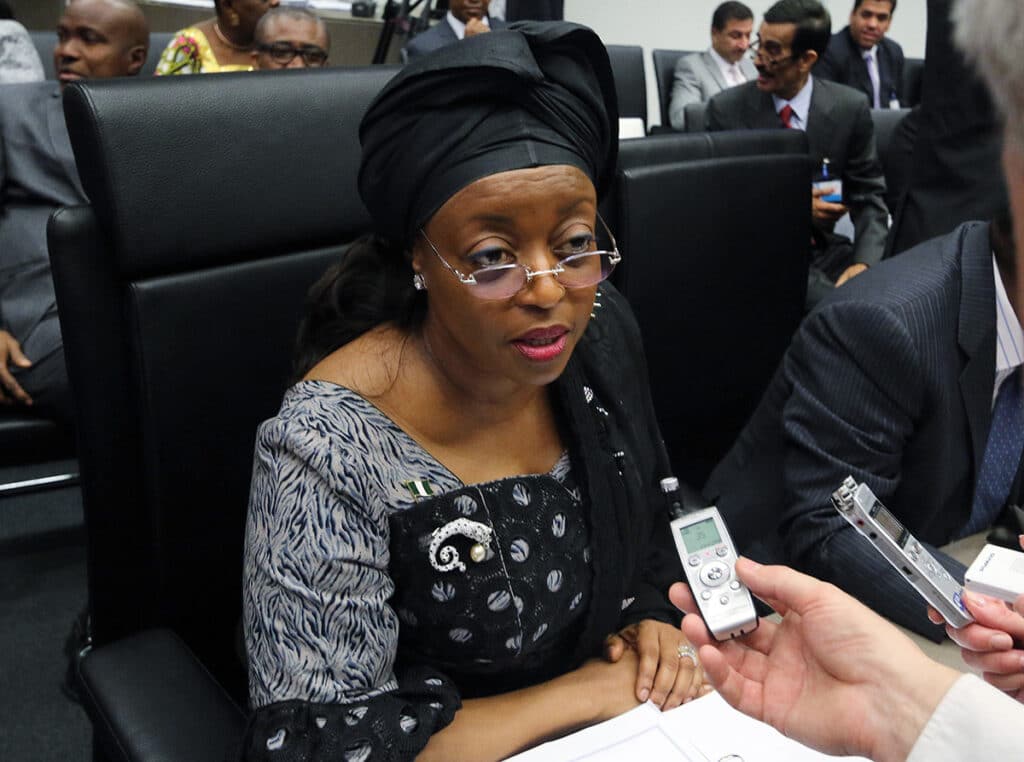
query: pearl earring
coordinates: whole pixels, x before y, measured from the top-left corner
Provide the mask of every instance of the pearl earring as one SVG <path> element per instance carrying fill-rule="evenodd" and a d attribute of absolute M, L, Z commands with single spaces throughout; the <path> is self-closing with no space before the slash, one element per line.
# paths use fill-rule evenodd
<path fill-rule="evenodd" d="M 413 285 L 415 290 L 420 291 L 425 291 L 427 287 L 424 277 L 421 273 L 415 273 L 413 277 Z"/>

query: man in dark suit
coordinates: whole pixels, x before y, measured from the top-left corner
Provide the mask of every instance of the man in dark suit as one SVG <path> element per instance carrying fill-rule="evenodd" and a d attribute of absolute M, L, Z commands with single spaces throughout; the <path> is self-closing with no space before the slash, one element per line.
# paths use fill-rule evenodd
<path fill-rule="evenodd" d="M 410 39 L 402 51 L 403 60 L 407 61 L 470 36 L 505 27 L 505 23 L 499 19 L 489 17 L 488 10 L 490 0 L 450 0 L 448 13 L 442 20 L 426 31 Z"/>
<path fill-rule="evenodd" d="M 761 404 L 735 445 L 711 475 L 704 492 L 718 503 L 744 551 L 774 561 L 781 549 L 786 561 L 845 590 L 894 621 L 938 641 L 944 631 L 929 622 L 918 594 L 830 505 L 830 495 L 848 475 L 867 483 L 894 515 L 961 581 L 964 567 L 933 548 L 988 527 L 1021 499 L 1019 442 L 1000 495 L 976 513 L 976 488 L 1002 394 L 1020 388 L 1019 374 L 1011 375 L 1024 359 L 1024 339 L 1013 309 L 1015 268 L 1009 216 L 990 224 L 972 222 L 882 264 L 830 295 L 802 324 Z M 783 548 L 769 539 L 779 527 Z"/>
<path fill-rule="evenodd" d="M 896 7 L 896 0 L 855 0 L 848 26 L 832 36 L 825 54 L 814 70 L 817 77 L 844 84 L 864 92 L 873 108 L 899 108 L 903 97 L 902 86 L 904 55 L 900 45 L 886 36 Z"/>
<path fill-rule="evenodd" d="M 0 87 L 0 402 L 21 404 L 70 424 L 72 414 L 46 241 L 46 228 L 49 215 L 55 208 L 87 202 L 77 172 L 62 111 L 61 88 L 73 80 L 136 74 L 145 62 L 148 44 L 148 26 L 139 8 L 128 0 L 71 0 L 57 25 L 58 43 L 53 54 L 60 83 L 46 82 Z"/>
<path fill-rule="evenodd" d="M 885 183 L 875 144 L 874 132 L 866 97 L 852 88 L 811 77 L 811 70 L 828 44 L 831 30 L 829 14 L 817 0 L 781 0 L 766 11 L 755 48 L 758 80 L 723 91 L 710 100 L 706 115 L 708 130 L 725 130 L 786 127 L 806 131 L 812 163 L 820 169 L 827 158 L 831 176 L 843 179 L 842 203 L 824 201 L 822 189 L 812 191 L 812 218 L 815 231 L 806 307 L 811 308 L 832 289 L 881 260 L 887 235 L 888 211 L 884 201 Z M 833 234 L 834 224 L 849 211 L 854 222 L 855 242 Z"/>

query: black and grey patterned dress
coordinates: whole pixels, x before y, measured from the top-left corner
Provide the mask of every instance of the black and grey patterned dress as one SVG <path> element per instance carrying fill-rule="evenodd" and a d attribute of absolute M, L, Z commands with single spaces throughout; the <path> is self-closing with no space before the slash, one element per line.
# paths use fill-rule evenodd
<path fill-rule="evenodd" d="M 246 536 L 244 579 L 244 619 L 254 720 L 245 740 L 249 759 L 412 759 L 438 729 L 450 722 L 463 697 L 498 694 L 563 674 L 598 654 L 606 634 L 645 618 L 678 623 L 678 614 L 665 597 L 669 584 L 682 576 L 659 502 L 658 479 L 668 472 L 646 384 L 642 350 L 633 318 L 621 297 L 605 285 L 604 310 L 592 319 L 564 374 L 552 387 L 552 398 L 567 435 L 568 450 L 549 473 L 514 476 L 483 484 L 465 485 L 372 404 L 349 389 L 321 381 L 300 382 L 287 392 L 278 415 L 259 429 Z"/>

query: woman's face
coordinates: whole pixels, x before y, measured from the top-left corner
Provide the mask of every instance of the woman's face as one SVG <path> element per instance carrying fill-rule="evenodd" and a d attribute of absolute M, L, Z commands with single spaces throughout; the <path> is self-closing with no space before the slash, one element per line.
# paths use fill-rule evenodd
<path fill-rule="evenodd" d="M 223 0 L 220 4 L 221 14 L 230 16 L 232 11 L 237 15 L 238 21 L 237 27 L 240 32 L 244 32 L 251 37 L 254 33 L 257 23 L 268 10 L 279 5 L 279 0 Z"/>
<path fill-rule="evenodd" d="M 421 236 L 413 247 L 413 268 L 426 279 L 428 305 L 424 331 L 430 351 L 447 376 L 472 394 L 496 397 L 551 383 L 562 373 L 572 352 L 588 323 L 597 287 L 566 289 L 550 275 L 536 276 L 512 297 L 493 301 L 480 299 L 445 266 Z M 499 173 L 474 182 L 447 201 L 423 229 L 440 255 L 454 268 L 467 275 L 484 265 L 520 263 L 535 271 L 551 269 L 559 262 L 553 251 L 579 247 L 595 234 L 596 196 L 593 184 L 584 173 L 572 166 L 547 166 Z"/>

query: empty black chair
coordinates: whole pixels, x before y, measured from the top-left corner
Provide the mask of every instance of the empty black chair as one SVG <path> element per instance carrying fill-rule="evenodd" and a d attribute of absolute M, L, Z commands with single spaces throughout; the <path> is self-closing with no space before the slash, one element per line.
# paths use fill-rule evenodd
<path fill-rule="evenodd" d="M 241 728 L 246 697 L 244 668 L 235 642 L 241 602 L 241 551 L 256 426 L 275 412 L 289 380 L 292 343 L 308 287 L 370 223 L 355 188 L 360 149 L 356 129 L 366 106 L 396 69 L 392 67 L 81 82 L 65 91 L 65 108 L 76 159 L 92 205 L 60 210 L 50 220 L 49 241 L 68 366 L 78 416 L 83 495 L 88 543 L 89 603 L 94 648 L 80 664 L 85 699 L 101 752 L 119 759 L 221 759 Z M 178 686 L 177 694 L 158 689 L 164 679 Z"/>
<path fill-rule="evenodd" d="M 619 242 L 629 274 L 621 287 L 636 313 L 644 339 L 655 406 L 675 472 L 692 485 L 702 485 L 713 467 L 729 448 L 759 400 L 802 315 L 809 253 L 810 227 L 810 165 L 805 155 L 783 154 L 702 160 L 628 169 L 619 174 L 618 189 L 622 213 Z"/>
<path fill-rule="evenodd" d="M 643 50 L 640 46 L 608 45 L 607 49 L 614 76 L 619 108 L 619 116 L 623 118 L 642 118 L 646 129 L 647 117 L 646 85 Z"/>
<path fill-rule="evenodd" d="M 620 141 L 617 170 L 620 174 L 626 170 L 680 162 L 720 158 L 786 154 L 807 156 L 808 146 L 805 133 L 798 130 L 769 129 L 694 133 L 671 132 L 649 136 L 643 139 Z M 623 209 L 619 203 L 620 183 L 615 183 L 602 201 L 600 210 L 603 217 L 616 231 L 624 226 Z M 630 259 L 626 257 L 613 274 L 613 283 L 622 288 L 628 278 L 631 265 Z M 681 207 L 669 213 L 682 215 L 686 210 Z M 739 196 L 730 202 L 737 203 Z"/>
<path fill-rule="evenodd" d="M 683 50 L 655 49 L 652 53 L 652 57 L 657 87 L 661 120 L 662 129 L 670 129 L 669 111 L 675 66 L 679 58 L 692 52 Z"/>

